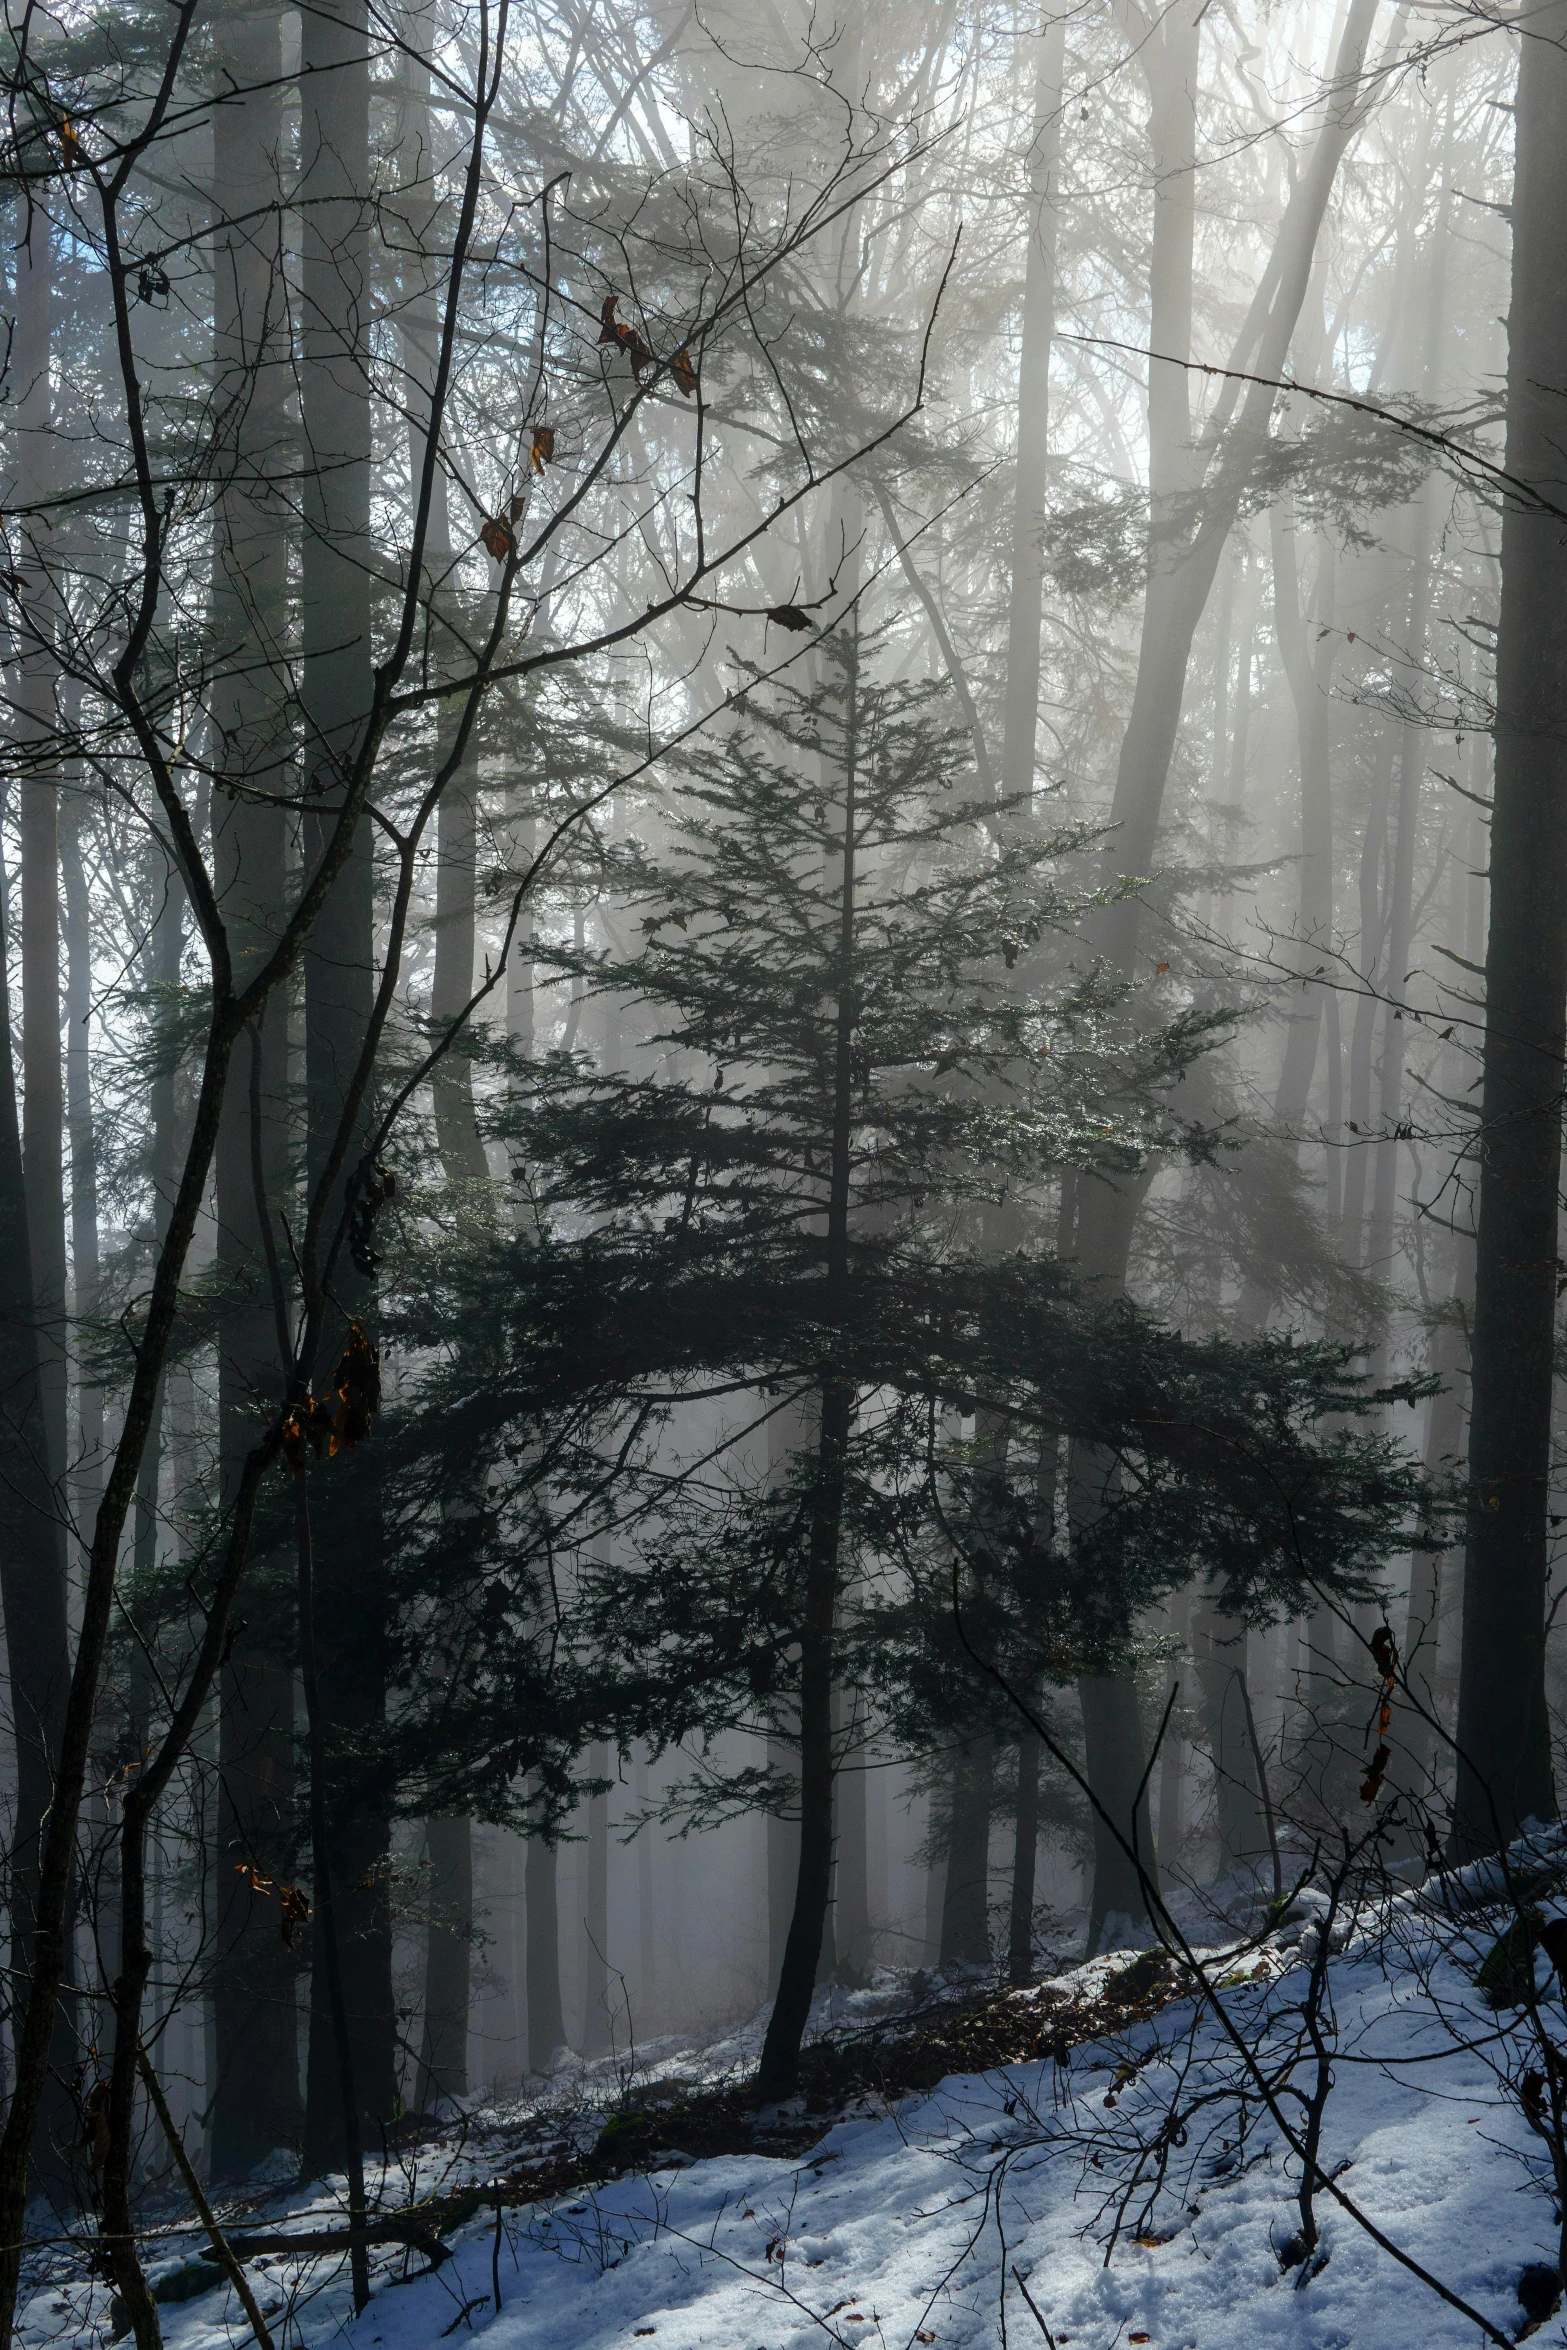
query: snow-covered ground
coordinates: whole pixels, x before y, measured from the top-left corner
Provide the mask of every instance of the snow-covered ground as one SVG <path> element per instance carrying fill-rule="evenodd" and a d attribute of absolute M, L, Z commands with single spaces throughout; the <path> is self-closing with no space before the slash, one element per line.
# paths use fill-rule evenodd
<path fill-rule="evenodd" d="M 344 2341 L 376 2350 L 423 2350 L 470 2333 L 510 2350 L 774 2350 L 1046 2343 L 1095 2350 L 1145 2342 L 1164 2350 L 1446 2350 L 1484 2337 L 1324 2195 L 1319 2198 L 1324 2259 L 1286 2269 L 1279 2256 L 1298 2227 L 1299 2164 L 1254 2094 L 1241 2056 L 1190 1999 L 1177 1999 L 1112 2041 L 1077 2047 L 1065 2068 L 1049 2055 L 844 2115 L 804 2157 L 746 2153 L 687 2164 L 676 2151 L 650 2173 L 475 2220 L 451 2238 L 456 2256 L 431 2274 L 399 2249 L 377 2250 L 371 2306 L 354 2322 L 339 2266 L 270 2256 L 248 2268 L 279 2347 Z M 1323 2158 L 1377 2229 L 1511 2338 L 1525 2323 L 1516 2288 L 1527 2263 L 1555 2260 L 1556 2229 L 1543 2148 L 1500 2076 L 1527 2068 L 1527 2019 L 1488 2007 L 1472 1981 L 1501 1913 L 1482 1909 L 1454 1921 L 1414 1895 L 1363 1921 L 1328 1967 L 1333 2081 L 1323 2127 Z M 1306 1967 L 1299 1923 L 1227 1962 L 1226 2000 L 1249 2048 L 1303 2090 L 1315 2076 L 1299 2023 Z M 532 2109 L 481 2115 L 387 2181 L 388 2201 L 505 2169 Z M 108 2293 L 59 2273 L 26 2309 L 26 2343 L 105 2340 Z M 174 2350 L 214 2350 L 249 2338 L 237 2300 L 220 2286 L 161 2313 Z M 1043 2017 L 1063 1996 L 1090 1997 L 1123 1960 L 1099 1962 L 1029 1997 Z M 330 2215 L 332 2194 L 276 2197 L 245 2224 L 276 2226 L 282 2213 Z M 688 2079 L 745 2055 L 744 2040 L 663 2063 Z M 188 2235 L 148 2262 L 163 2277 L 201 2247 Z M 603 2108 L 559 2132 L 585 2146 L 603 2120 Z M 1560 1986 L 1541 1961 L 1542 1998 L 1563 2026 Z M 1533 2335 L 1541 2345 L 1567 2342 L 1560 2313 Z"/>

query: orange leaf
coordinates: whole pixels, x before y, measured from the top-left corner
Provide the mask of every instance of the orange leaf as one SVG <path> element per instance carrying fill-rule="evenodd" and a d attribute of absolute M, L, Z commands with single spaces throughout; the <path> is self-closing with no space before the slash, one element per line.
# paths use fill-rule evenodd
<path fill-rule="evenodd" d="M 510 525 L 503 517 L 498 516 L 484 520 L 478 537 L 496 562 L 504 562 L 515 549 L 515 537 Z"/>
<path fill-rule="evenodd" d="M 686 347 L 682 347 L 669 362 L 670 370 L 679 389 L 687 397 L 695 396 L 698 385 L 697 372 Z"/>
<path fill-rule="evenodd" d="M 1168 960 L 1158 962 L 1155 967 L 1156 975 L 1162 974 L 1168 971 L 1170 967 Z"/>
<path fill-rule="evenodd" d="M 535 475 L 542 475 L 545 465 L 553 457 L 556 439 L 555 429 L 547 424 L 539 424 L 534 427 L 530 447 L 530 464 Z"/>

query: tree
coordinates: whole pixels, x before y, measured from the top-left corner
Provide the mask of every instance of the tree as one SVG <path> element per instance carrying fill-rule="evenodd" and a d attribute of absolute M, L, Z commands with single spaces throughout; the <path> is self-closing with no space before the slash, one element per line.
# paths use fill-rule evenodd
<path fill-rule="evenodd" d="M 1521 50 L 1517 101 L 1512 300 L 1509 318 L 1506 472 L 1534 495 L 1509 497 L 1503 518 L 1485 1005 L 1469 1457 L 1470 1513 L 1465 1581 L 1454 1850 L 1467 1855 L 1507 1842 L 1525 1820 L 1556 1815 L 1544 1675 L 1547 1563 L 1567 953 L 1567 811 L 1562 752 L 1567 690 L 1553 614 L 1563 589 L 1562 480 L 1554 387 L 1567 381 L 1567 328 L 1553 293 L 1555 236 L 1567 199 L 1561 144 L 1567 124 L 1567 71 L 1560 39 L 1567 22 L 1550 11 Z"/>

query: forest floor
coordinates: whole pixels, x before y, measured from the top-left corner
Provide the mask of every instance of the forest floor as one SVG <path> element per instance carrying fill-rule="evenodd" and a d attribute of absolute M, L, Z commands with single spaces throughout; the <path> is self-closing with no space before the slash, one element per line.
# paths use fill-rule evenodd
<path fill-rule="evenodd" d="M 754 2028 L 708 2046 L 574 2074 L 545 2097 L 484 2109 L 399 2149 L 371 2181 L 378 2210 L 411 2221 L 414 2240 L 374 2246 L 371 2304 L 355 2322 L 340 2249 L 278 2250 L 255 2239 L 331 2235 L 344 2221 L 343 2182 L 258 2191 L 221 2206 L 279 2350 L 309 2350 L 339 2340 L 371 2350 L 423 2350 L 478 2334 L 503 2350 L 799 2350 L 1044 2345 L 1044 2350 L 1264 2350 L 1445 2350 L 1483 2338 L 1472 2317 L 1439 2297 L 1438 2281 L 1508 2338 L 1567 2344 L 1565 2317 L 1530 2297 L 1557 2245 L 1545 2147 L 1528 2122 L 1528 2015 L 1492 2006 L 1473 1980 L 1508 1912 L 1426 1889 L 1329 1921 L 1319 1898 L 1274 1934 L 1201 1954 L 1239 2035 L 1228 2037 L 1176 1967 L 1123 1951 L 1023 1993 L 936 1987 L 889 1975 L 845 2002 L 808 2054 L 798 2097 L 760 2112 L 744 2087 Z M 1323 2160 L 1368 2221 L 1428 2274 L 1418 2277 L 1323 2192 L 1318 2249 L 1301 2259 L 1298 2165 L 1278 2119 L 1300 2127 L 1297 2103 L 1268 2112 L 1250 2064 L 1308 2093 L 1319 2076 L 1302 2023 L 1315 1936 L 1330 1928 L 1321 2027 L 1332 2070 L 1322 2124 Z M 250 2337 L 237 2297 L 202 2259 L 202 2237 L 174 2203 L 146 2249 L 170 2350 L 226 2350 Z M 18 2338 L 28 2345 L 107 2342 L 120 2312 L 65 2245 L 35 2275 Z M 1567 1874 L 1567 1839 L 1553 1834 L 1536 1890 L 1545 1901 Z M 1561 2003 L 1560 1985 L 1543 1976 L 1540 2014 Z"/>

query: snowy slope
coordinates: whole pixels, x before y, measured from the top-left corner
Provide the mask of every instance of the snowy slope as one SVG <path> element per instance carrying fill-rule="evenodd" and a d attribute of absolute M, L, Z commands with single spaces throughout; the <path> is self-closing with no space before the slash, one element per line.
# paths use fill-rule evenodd
<path fill-rule="evenodd" d="M 348 2311 L 346 2279 L 324 2263 L 253 2263 L 250 2272 L 282 2346 L 344 2340 L 382 2350 L 423 2350 L 469 2331 L 510 2350 L 792 2350 L 792 2346 L 1043 2343 L 1097 2350 L 1144 2340 L 1165 2350 L 1349 2349 L 1438 2350 L 1475 2343 L 1477 2330 L 1323 2199 L 1324 2263 L 1301 2284 L 1277 2256 L 1296 2228 L 1298 2165 L 1253 2100 L 1240 2127 L 1235 2054 L 1189 2001 L 1176 2001 L 1115 2044 L 1078 2048 L 1066 2069 L 1047 2056 L 841 2120 L 803 2160 L 744 2155 L 668 2167 L 550 2204 L 477 2221 L 456 2239 L 456 2257 L 437 2272 L 399 2283 L 404 2254 L 378 2252 L 375 2297 L 357 2325 Z M 1495 1913 L 1451 1924 L 1406 1901 L 1330 1963 L 1334 2065 L 1322 2149 L 1366 2214 L 1399 2245 L 1510 2334 L 1523 2322 L 1515 2287 L 1526 2262 L 1555 2259 L 1555 2226 L 1536 2141 L 1496 2074 L 1517 2059 L 1470 1979 L 1496 1925 Z M 1307 1970 L 1296 1948 L 1249 1950 L 1226 1999 L 1253 2044 L 1288 2058 Z M 106 2291 L 75 2282 L 36 2294 L 23 2333 L 29 2343 L 105 2338 Z M 213 2350 L 249 2337 L 226 2287 L 162 2314 L 175 2350 Z M 1185 2098 L 1180 2142 L 1164 2145 L 1164 2188 L 1148 2199 L 1161 2129 L 1174 2094 Z M 1542 2345 L 1567 2342 L 1561 2314 L 1533 2336 Z M 1056 1990 L 1094 1987 L 1089 1969 Z"/>

